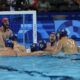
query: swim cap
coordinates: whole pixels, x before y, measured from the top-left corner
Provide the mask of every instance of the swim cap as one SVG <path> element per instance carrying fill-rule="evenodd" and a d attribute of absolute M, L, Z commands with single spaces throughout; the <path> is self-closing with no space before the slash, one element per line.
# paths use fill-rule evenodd
<path fill-rule="evenodd" d="M 44 50 L 47 46 L 47 42 L 44 40 L 40 40 L 39 43 L 39 50 Z"/>
<path fill-rule="evenodd" d="M 7 19 L 6 17 L 2 19 L 2 23 L 6 22 L 7 20 L 8 22 L 8 17 Z"/>
<path fill-rule="evenodd" d="M 38 48 L 38 44 L 36 43 L 34 43 L 30 45 L 31 52 L 38 51 L 39 49 Z"/>
<path fill-rule="evenodd" d="M 59 33 L 59 38 L 61 39 L 63 37 L 68 36 L 67 33 L 67 31 L 63 29 L 63 31 L 62 29 Z"/>
<path fill-rule="evenodd" d="M 5 41 L 5 46 L 8 47 L 13 48 L 14 47 L 14 43 L 11 41 L 13 40 L 7 39 Z"/>

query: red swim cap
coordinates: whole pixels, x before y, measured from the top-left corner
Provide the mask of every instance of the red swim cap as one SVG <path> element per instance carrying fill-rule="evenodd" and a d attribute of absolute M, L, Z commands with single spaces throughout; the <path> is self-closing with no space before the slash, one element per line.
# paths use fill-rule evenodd
<path fill-rule="evenodd" d="M 6 22 L 7 20 L 8 22 L 8 17 L 7 19 L 6 17 L 2 19 L 2 23 Z"/>

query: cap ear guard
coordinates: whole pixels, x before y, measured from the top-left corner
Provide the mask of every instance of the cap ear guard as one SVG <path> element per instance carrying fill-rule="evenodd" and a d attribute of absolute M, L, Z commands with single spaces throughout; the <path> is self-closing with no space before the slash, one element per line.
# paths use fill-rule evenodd
<path fill-rule="evenodd" d="M 39 43 L 39 50 L 44 50 L 47 46 L 47 42 L 44 40 L 40 40 Z"/>
<path fill-rule="evenodd" d="M 67 33 L 67 31 L 65 30 L 61 30 L 59 33 L 59 39 L 61 39 L 63 37 L 68 36 Z"/>
<path fill-rule="evenodd" d="M 30 45 L 31 52 L 38 51 L 39 49 L 38 48 L 38 44 L 34 43 Z"/>

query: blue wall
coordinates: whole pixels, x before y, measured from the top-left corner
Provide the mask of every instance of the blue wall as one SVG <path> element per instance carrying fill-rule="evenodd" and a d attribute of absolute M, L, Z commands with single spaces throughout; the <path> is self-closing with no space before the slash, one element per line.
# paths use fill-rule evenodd
<path fill-rule="evenodd" d="M 42 39 L 44 39 L 48 41 L 49 35 L 51 32 L 56 32 L 56 33 L 62 29 L 63 29 L 65 28 L 68 32 L 68 36 L 71 38 L 75 39 L 76 41 L 80 41 L 80 19 L 79 21 L 80 17 L 80 16 L 78 12 L 76 13 L 68 13 L 70 12 L 66 13 L 56 13 L 51 12 L 47 13 L 38 13 L 37 16 L 37 24 L 38 22 L 37 26 L 38 30 L 37 32 L 38 36 L 38 41 Z M 32 23 L 33 23 L 32 19 L 32 15 L 25 15 L 25 26 L 23 29 L 23 16 L 21 15 L 12 15 L 14 16 L 8 15 L 10 16 L 6 15 L 4 16 L 0 16 L 0 20 L 4 17 L 8 17 L 10 22 L 10 27 L 13 31 L 14 33 L 18 34 L 18 40 L 21 44 L 23 40 L 23 38 L 22 40 L 23 36 L 22 31 L 25 30 L 25 35 L 26 43 L 32 43 L 33 38 L 32 35 L 32 26 L 33 28 Z M 1 22 L 0 24 L 1 26 Z"/>

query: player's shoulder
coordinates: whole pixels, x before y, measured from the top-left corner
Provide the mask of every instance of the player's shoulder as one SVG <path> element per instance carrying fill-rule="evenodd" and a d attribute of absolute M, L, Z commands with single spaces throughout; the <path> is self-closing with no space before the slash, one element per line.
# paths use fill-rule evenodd
<path fill-rule="evenodd" d="M 73 44 L 76 44 L 76 41 L 73 39 L 69 38 L 68 41 Z"/>
<path fill-rule="evenodd" d="M 70 38 L 68 39 L 72 41 L 75 42 L 75 40 Z"/>

